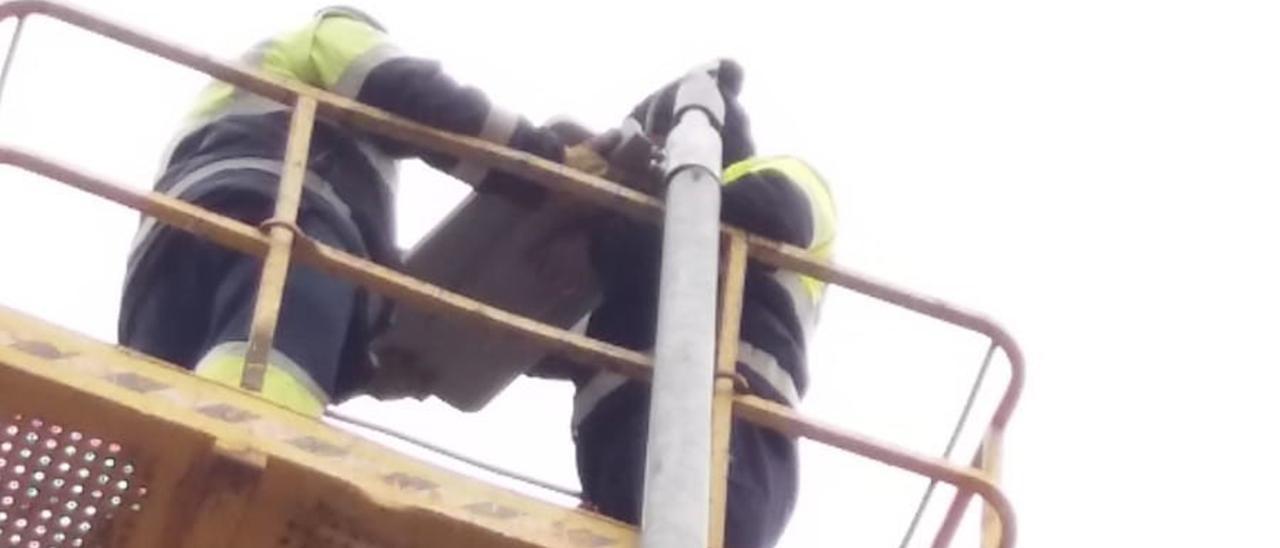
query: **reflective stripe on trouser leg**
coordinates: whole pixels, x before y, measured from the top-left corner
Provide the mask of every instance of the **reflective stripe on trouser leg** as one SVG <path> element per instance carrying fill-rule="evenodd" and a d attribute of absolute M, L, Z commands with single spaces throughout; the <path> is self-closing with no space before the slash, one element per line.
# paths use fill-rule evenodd
<path fill-rule="evenodd" d="M 209 185 L 207 181 L 225 171 L 238 170 L 255 170 L 274 177 L 279 177 L 282 172 L 281 161 L 253 158 L 232 158 L 213 162 L 196 169 L 178 180 L 169 188 L 164 191 L 165 195 L 194 203 L 209 193 L 221 189 L 219 185 Z M 353 219 L 351 210 L 338 196 L 331 183 L 309 170 L 304 177 L 304 200 L 310 197 L 317 199 L 337 214 L 348 219 Z M 163 224 L 148 215 L 141 222 L 132 243 L 126 273 L 126 286 Z"/>
<path fill-rule="evenodd" d="M 593 376 L 590 381 L 575 393 L 571 424 L 575 428 L 593 411 L 605 397 L 613 393 L 627 382 L 629 378 L 610 372 L 601 372 Z"/>
<path fill-rule="evenodd" d="M 798 391 L 793 378 L 779 363 L 773 355 L 744 341 L 740 341 L 738 351 L 738 363 L 757 376 L 787 404 L 793 407 L 799 404 L 800 399 Z"/>
<path fill-rule="evenodd" d="M 267 370 L 261 393 L 262 398 L 300 413 L 317 417 L 322 414 L 328 398 L 307 372 L 287 356 L 273 348 L 268 357 Z M 211 349 L 195 367 L 195 374 L 227 385 L 239 387 L 249 343 L 242 341 L 234 341 L 220 344 Z"/>

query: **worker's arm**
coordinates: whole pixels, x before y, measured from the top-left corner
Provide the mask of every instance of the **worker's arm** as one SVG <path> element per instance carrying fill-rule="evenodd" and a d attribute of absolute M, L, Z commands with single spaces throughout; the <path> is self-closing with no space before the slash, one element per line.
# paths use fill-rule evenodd
<path fill-rule="evenodd" d="M 460 85 L 444 72 L 439 62 L 402 54 L 381 31 L 358 19 L 335 15 L 316 22 L 311 49 L 311 60 L 315 67 L 317 83 L 328 89 L 423 124 L 505 145 L 552 161 L 564 162 L 566 148 L 550 133 L 534 126 L 525 119 L 498 109 L 477 88 Z M 475 185 L 503 184 L 509 176 L 446 155 L 415 150 L 380 140 L 381 146 L 395 156 L 420 156 L 431 165 Z"/>
<path fill-rule="evenodd" d="M 795 157 L 783 156 L 749 159 L 731 166 L 722 174 L 725 184 L 722 196 L 722 217 L 725 222 L 773 240 L 814 251 L 823 252 L 834 242 L 836 221 L 834 203 L 826 183 L 808 164 Z"/>
<path fill-rule="evenodd" d="M 827 186 L 807 164 L 793 157 L 751 158 L 724 170 L 721 197 L 721 218 L 723 222 L 766 238 L 812 251 L 818 251 L 830 246 L 835 236 L 835 212 Z M 617 262 L 621 262 L 637 248 L 657 248 L 661 230 L 650 223 L 618 217 L 603 229 L 600 239 L 604 248 L 620 248 Z"/>
<path fill-rule="evenodd" d="M 721 217 L 724 222 L 769 239 L 815 251 L 828 249 L 834 237 L 834 210 L 824 184 L 806 164 L 794 157 L 748 159 L 725 170 L 722 191 Z M 615 216 L 607 221 L 596 234 L 593 248 L 594 262 L 606 290 L 628 291 L 654 285 L 657 273 L 657 254 L 660 247 L 661 230 L 656 225 Z"/>
<path fill-rule="evenodd" d="M 722 191 L 722 219 L 728 223 L 764 237 L 797 246 L 807 247 L 814 234 L 813 217 L 806 196 L 786 174 L 778 171 L 767 170 L 747 174 L 727 182 Z"/>

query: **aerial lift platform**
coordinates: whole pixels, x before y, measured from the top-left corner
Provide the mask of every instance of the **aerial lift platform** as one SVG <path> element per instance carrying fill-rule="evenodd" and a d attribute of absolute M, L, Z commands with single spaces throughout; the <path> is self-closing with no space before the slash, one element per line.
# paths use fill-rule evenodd
<path fill-rule="evenodd" d="M 421 312 L 446 315 L 478 329 L 488 329 L 556 355 L 635 378 L 650 379 L 655 374 L 654 358 L 526 318 L 311 241 L 293 228 L 311 128 L 318 117 L 514 173 L 548 189 L 627 215 L 662 223 L 666 209 L 660 201 L 611 182 L 487 142 L 426 127 L 341 97 L 235 66 L 55 1 L 24 0 L 0 4 L 0 20 L 17 19 L 0 89 L 29 16 L 50 17 L 194 69 L 294 108 L 275 219 L 255 228 L 159 194 L 132 190 L 13 146 L 0 145 L 0 162 L 102 197 L 228 247 L 265 259 L 243 389 L 207 382 L 179 368 L 123 348 L 92 340 L 0 306 L 0 546 L 110 546 L 503 547 L 722 546 L 730 416 L 867 457 L 957 488 L 932 545 L 948 546 L 973 496 L 983 499 L 982 546 L 1010 548 L 1016 543 L 1014 510 L 997 484 L 1004 431 L 1022 390 L 1024 363 L 1018 345 L 1002 327 L 983 316 L 817 259 L 800 250 L 725 226 L 719 227 L 719 295 L 711 339 L 720 342 L 706 365 L 713 374 L 709 453 L 674 456 L 704 467 L 706 519 L 680 522 L 703 533 L 698 542 L 664 543 L 683 514 L 646 516 L 640 529 L 583 510 L 551 504 L 416 460 L 320 422 L 285 410 L 254 396 L 278 315 L 285 272 L 292 259 L 317 267 Z M 987 360 L 1000 349 L 1011 366 L 1010 380 L 969 467 L 913 452 L 801 416 L 795 410 L 735 391 L 735 342 L 747 258 L 815 278 L 940 320 L 991 339 Z M 662 500 L 662 507 L 685 508 L 689 501 Z"/>

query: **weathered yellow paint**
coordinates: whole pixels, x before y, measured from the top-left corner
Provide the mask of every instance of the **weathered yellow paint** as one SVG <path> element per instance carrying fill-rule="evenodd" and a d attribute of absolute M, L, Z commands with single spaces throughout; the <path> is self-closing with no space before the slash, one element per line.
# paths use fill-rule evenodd
<path fill-rule="evenodd" d="M 998 482 L 1001 474 L 1003 441 L 1003 430 L 992 429 L 986 433 L 981 448 L 981 469 L 993 483 Z M 1000 512 L 989 504 L 983 504 L 981 541 L 983 548 L 996 548 L 1002 543 L 1002 525 Z"/>
<path fill-rule="evenodd" d="M 0 410 L 5 418 L 34 417 L 120 444 L 138 468 L 137 478 L 149 487 L 140 512 L 123 515 L 101 531 L 112 536 L 110 546 L 214 546 L 233 538 L 235 545 L 305 545 L 308 539 L 358 539 L 359 546 L 633 546 L 636 538 L 633 528 L 589 513 L 532 499 L 414 460 L 231 387 L 213 383 L 156 360 L 87 339 L 0 306 Z"/>
<path fill-rule="evenodd" d="M 711 494 L 708 540 L 708 548 L 720 548 L 724 546 L 728 498 L 728 480 L 733 419 L 733 400 L 735 393 L 735 377 L 747 259 L 747 248 L 745 238 L 740 235 L 732 235 L 722 240 L 724 253 L 720 292 L 716 371 L 712 412 Z"/>
<path fill-rule="evenodd" d="M 268 230 L 269 250 L 262 267 L 251 327 L 249 345 L 242 376 L 238 383 L 248 391 L 262 392 L 268 367 L 268 357 L 272 348 L 281 308 L 281 303 L 291 258 L 291 251 L 296 235 L 290 227 L 296 226 L 317 104 L 309 97 L 299 97 L 292 115 L 274 215 Z M 318 417 L 323 411 L 323 405 L 309 400 L 299 382 L 274 384 L 285 389 L 277 393 L 267 393 L 262 395 L 278 402 L 296 402 L 291 407 L 304 413 L 313 409 Z"/>

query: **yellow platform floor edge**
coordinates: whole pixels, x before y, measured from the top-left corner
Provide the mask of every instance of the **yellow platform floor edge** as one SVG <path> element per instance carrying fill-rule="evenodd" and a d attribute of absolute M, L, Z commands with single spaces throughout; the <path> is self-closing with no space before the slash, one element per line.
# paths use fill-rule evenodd
<path fill-rule="evenodd" d="M 485 547 L 532 546 L 607 547 L 636 545 L 635 529 L 593 514 L 532 499 L 404 456 L 323 423 L 287 411 L 238 390 L 207 382 L 168 364 L 61 329 L 11 309 L 0 307 L 0 544 L 24 546 L 230 546 L 405 547 L 412 546 Z"/>

